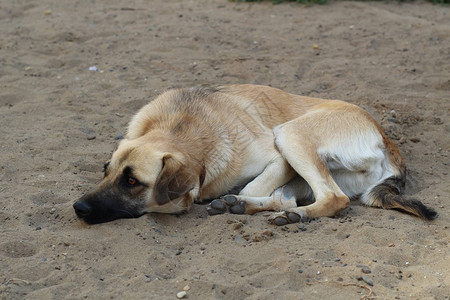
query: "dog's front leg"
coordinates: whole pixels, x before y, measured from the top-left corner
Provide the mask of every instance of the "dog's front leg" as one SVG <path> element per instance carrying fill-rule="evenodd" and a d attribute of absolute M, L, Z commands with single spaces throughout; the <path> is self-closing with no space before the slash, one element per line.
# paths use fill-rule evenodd
<path fill-rule="evenodd" d="M 219 199 L 215 199 L 208 205 L 207 210 L 210 215 L 222 214 L 228 211 L 233 214 L 252 214 L 264 211 L 279 211 L 297 207 L 296 198 L 292 195 L 284 193 L 282 186 L 270 196 L 266 197 L 253 197 L 237 195 L 227 195 Z"/>
<path fill-rule="evenodd" d="M 267 165 L 263 172 L 245 186 L 238 195 L 250 197 L 266 197 L 272 194 L 279 187 L 284 185 L 288 182 L 295 177 L 296 173 L 287 162 L 281 155 L 279 155 Z"/>
<path fill-rule="evenodd" d="M 274 211 L 296 207 L 296 199 L 291 192 L 284 190 L 284 186 L 293 178 L 297 175 L 283 158 L 279 156 L 268 164 L 262 173 L 244 187 L 238 195 L 227 195 L 219 199 L 213 200 L 207 208 L 209 215 L 221 214 L 228 211 L 235 214 L 253 214 L 257 212 L 266 211 L 270 210 Z"/>

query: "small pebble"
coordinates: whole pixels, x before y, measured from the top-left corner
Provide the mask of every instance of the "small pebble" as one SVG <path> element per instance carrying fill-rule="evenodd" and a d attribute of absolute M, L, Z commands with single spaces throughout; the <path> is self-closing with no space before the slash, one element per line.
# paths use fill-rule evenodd
<path fill-rule="evenodd" d="M 374 285 L 373 281 L 366 276 L 364 276 L 363 275 L 362 280 L 368 284 L 368 285 L 373 286 L 374 286 Z"/>
<path fill-rule="evenodd" d="M 269 230 L 266 230 L 262 232 L 263 235 L 268 237 L 272 237 L 274 235 L 273 231 Z"/>
<path fill-rule="evenodd" d="M 185 291 L 189 291 L 190 290 L 190 286 L 188 285 L 187 285 L 182 289 Z"/>
<path fill-rule="evenodd" d="M 233 230 L 237 230 L 242 228 L 243 227 L 243 223 L 239 222 L 234 224 L 233 225 Z"/>
<path fill-rule="evenodd" d="M 298 273 L 301 273 L 299 274 L 303 273 L 303 270 L 302 269 L 298 269 Z"/>
<path fill-rule="evenodd" d="M 394 118 L 390 118 L 387 120 L 393 123 L 398 123 L 398 120 Z"/>
<path fill-rule="evenodd" d="M 305 231 L 308 229 L 306 228 L 305 227 L 305 226 L 301 224 L 297 224 L 297 226 L 301 231 Z"/>
<path fill-rule="evenodd" d="M 369 267 L 365 266 L 361 266 L 361 271 L 366 274 L 367 274 L 371 273 L 371 271 Z"/>
<path fill-rule="evenodd" d="M 177 294 L 177 298 L 180 299 L 184 298 L 187 294 L 187 292 L 186 291 L 182 291 L 178 293 Z"/>
<path fill-rule="evenodd" d="M 236 235 L 235 240 L 235 242 L 242 245 L 246 245 L 248 243 L 246 239 L 241 235 Z"/>
<path fill-rule="evenodd" d="M 92 140 L 96 139 L 96 136 L 94 135 L 89 135 L 88 137 L 87 135 L 87 140 Z"/>
<path fill-rule="evenodd" d="M 360 276 L 356 279 L 360 281 L 361 281 L 361 280 L 367 283 L 368 285 L 373 286 L 374 284 L 372 280 L 366 276 Z"/>
<path fill-rule="evenodd" d="M 387 246 L 390 247 L 394 247 L 395 246 L 394 243 L 391 243 Z"/>

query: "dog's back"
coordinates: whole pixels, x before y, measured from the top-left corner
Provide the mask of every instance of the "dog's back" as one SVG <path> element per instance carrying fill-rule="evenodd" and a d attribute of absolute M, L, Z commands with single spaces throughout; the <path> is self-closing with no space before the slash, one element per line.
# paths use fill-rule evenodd
<path fill-rule="evenodd" d="M 291 111 L 296 107 L 296 103 L 291 100 L 288 94 L 276 89 L 287 96 L 280 101 L 269 87 L 269 96 L 265 90 L 251 89 L 251 93 L 245 93 L 247 85 L 237 85 L 235 86 L 226 86 L 213 89 L 207 88 L 176 89 L 165 92 L 145 106 L 134 116 L 129 125 L 126 139 L 131 140 L 156 132 L 165 133 L 166 138 L 170 139 L 186 152 L 195 160 L 205 165 L 206 175 L 201 197 L 206 198 L 214 197 L 227 192 L 236 186 L 244 185 L 259 174 L 267 164 L 277 153 L 274 147 L 272 130 L 274 126 L 285 122 L 296 115 Z"/>

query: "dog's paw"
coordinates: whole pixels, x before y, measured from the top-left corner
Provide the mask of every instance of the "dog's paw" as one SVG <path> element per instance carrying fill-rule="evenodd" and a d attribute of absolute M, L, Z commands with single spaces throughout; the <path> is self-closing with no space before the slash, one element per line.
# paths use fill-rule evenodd
<path fill-rule="evenodd" d="M 225 202 L 228 207 L 230 213 L 237 214 L 245 214 L 246 204 L 244 201 L 239 201 L 239 199 L 234 195 L 227 195 L 223 197 L 223 198 Z"/>
<path fill-rule="evenodd" d="M 306 212 L 302 210 L 297 209 L 295 212 L 291 211 L 287 211 L 275 213 L 270 216 L 269 219 L 269 223 L 279 226 L 283 226 L 287 224 L 294 223 L 302 222 L 306 222 L 308 219 Z"/>
<path fill-rule="evenodd" d="M 225 213 L 227 211 L 227 207 L 224 200 L 222 199 L 216 199 L 210 202 L 206 208 L 207 211 L 209 215 L 216 215 Z"/>
<path fill-rule="evenodd" d="M 213 200 L 206 208 L 209 215 L 213 215 L 222 214 L 228 211 L 229 212 L 235 214 L 245 214 L 246 204 L 244 201 L 239 201 L 237 197 L 238 196 L 231 195 L 227 195 L 223 197 L 222 198 Z"/>

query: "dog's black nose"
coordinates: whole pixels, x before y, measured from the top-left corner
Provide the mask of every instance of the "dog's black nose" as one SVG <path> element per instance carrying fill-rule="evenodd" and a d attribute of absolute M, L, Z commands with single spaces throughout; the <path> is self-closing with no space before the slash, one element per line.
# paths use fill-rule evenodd
<path fill-rule="evenodd" d="M 73 207 L 78 217 L 82 218 L 90 214 L 92 210 L 91 206 L 84 202 L 81 202 L 79 201 L 75 203 L 74 202 Z"/>

